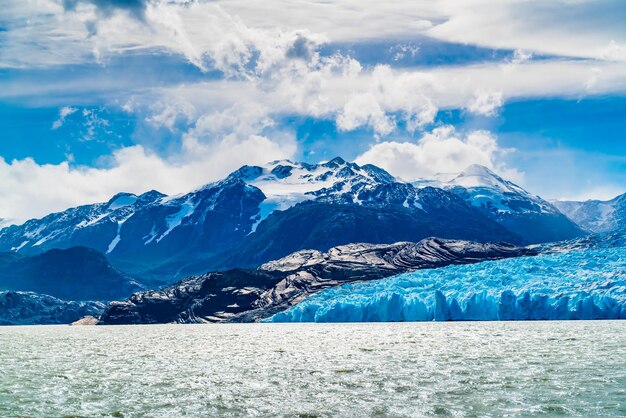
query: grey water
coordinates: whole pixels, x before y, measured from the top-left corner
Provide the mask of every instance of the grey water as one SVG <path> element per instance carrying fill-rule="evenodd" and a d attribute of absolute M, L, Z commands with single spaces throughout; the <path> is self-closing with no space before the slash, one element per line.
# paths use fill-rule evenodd
<path fill-rule="evenodd" d="M 52 326 L 0 327 L 0 417 L 51 417 L 60 416 L 116 417 L 295 416 L 527 416 L 531 415 L 626 416 L 626 321 L 546 322 L 509 322 L 302 324 L 179 325 L 143 326 Z"/>

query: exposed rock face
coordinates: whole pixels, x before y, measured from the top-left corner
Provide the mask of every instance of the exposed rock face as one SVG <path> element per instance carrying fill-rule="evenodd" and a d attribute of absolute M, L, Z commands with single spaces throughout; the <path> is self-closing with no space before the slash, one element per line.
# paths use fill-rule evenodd
<path fill-rule="evenodd" d="M 22 292 L 6 291 L 0 293 L 0 325 L 21 325 L 44 324 L 67 324 L 77 320 L 88 315 L 97 316 L 101 314 L 105 307 L 105 304 L 101 302 L 85 301 L 81 302 L 71 301 L 64 301 L 48 295 L 44 295 L 30 292 Z"/>
<path fill-rule="evenodd" d="M 279 280 L 281 276 L 264 271 L 235 269 L 223 272 L 213 272 L 185 279 L 163 289 L 136 293 L 125 301 L 110 302 L 100 319 L 100 324 L 119 324 L 190 323 L 219 322 L 231 320 L 240 314 L 249 310 L 265 291 L 272 288 Z"/>
<path fill-rule="evenodd" d="M 288 308 L 306 297 L 323 289 L 344 283 L 377 279 L 412 270 L 535 254 L 535 250 L 504 244 L 484 244 L 471 242 L 429 238 L 416 243 L 405 242 L 393 244 L 352 244 L 333 248 L 327 252 L 312 250 L 299 251 L 281 259 L 264 264 L 258 270 L 245 270 L 239 269 L 222 272 L 216 272 L 189 278 L 161 290 L 136 293 L 126 301 L 109 303 L 99 322 L 105 324 L 166 323 L 170 322 L 185 323 L 214 322 L 247 322 L 256 321 Z"/>

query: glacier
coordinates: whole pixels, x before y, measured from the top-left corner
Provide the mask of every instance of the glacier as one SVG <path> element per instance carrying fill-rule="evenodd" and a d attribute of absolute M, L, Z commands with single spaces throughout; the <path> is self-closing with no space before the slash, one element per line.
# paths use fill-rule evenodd
<path fill-rule="evenodd" d="M 422 270 L 373 281 L 348 284 L 326 290 L 310 297 L 286 311 L 278 313 L 265 321 L 272 322 L 349 322 L 503 320 L 557 320 L 626 319 L 626 241 L 622 235 L 617 239 L 589 239 L 573 244 L 545 247 L 541 255 L 483 262 L 469 265 L 458 265 L 428 270 Z"/>

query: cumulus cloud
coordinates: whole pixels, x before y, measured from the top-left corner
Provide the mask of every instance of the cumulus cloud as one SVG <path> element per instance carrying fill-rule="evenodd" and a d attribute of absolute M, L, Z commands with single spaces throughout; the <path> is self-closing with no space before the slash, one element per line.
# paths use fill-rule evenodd
<path fill-rule="evenodd" d="M 371 127 L 377 134 L 386 135 L 392 132 L 395 127 L 395 121 L 393 117 L 387 115 L 376 98 L 370 91 L 366 93 L 358 94 L 353 96 L 346 102 L 338 116 L 337 121 L 337 125 L 340 130 L 346 131 L 350 131 L 362 126 L 367 125 Z"/>
<path fill-rule="evenodd" d="M 59 115 L 58 119 L 53 122 L 51 129 L 55 130 L 61 127 L 65 123 L 65 119 L 70 115 L 75 112 L 79 109 L 72 107 L 66 106 L 59 109 Z"/>
<path fill-rule="evenodd" d="M 503 105 L 502 92 L 496 91 L 477 91 L 475 95 L 467 108 L 469 112 L 476 114 L 487 116 L 492 116 L 496 114 L 496 110 Z"/>
<path fill-rule="evenodd" d="M 182 100 L 175 100 L 173 101 L 163 102 L 159 101 L 150 105 L 150 110 L 151 114 L 145 119 L 147 123 L 157 128 L 166 128 L 171 131 L 173 131 L 177 122 L 189 122 L 195 119 L 197 111 L 194 106 L 187 102 Z M 123 105 L 123 111 L 132 112 L 133 108 L 133 102 L 132 100 Z"/>
<path fill-rule="evenodd" d="M 626 43 L 619 44 L 615 40 L 611 40 L 607 46 L 602 50 L 602 57 L 608 60 L 615 61 L 619 61 L 626 62 Z"/>
<path fill-rule="evenodd" d="M 155 1 L 146 3 L 144 25 L 133 24 L 122 16 L 114 16 L 101 23 L 97 35 L 92 40 L 93 48 L 100 57 L 127 48 L 145 50 L 156 49 L 181 54 L 191 63 L 203 71 L 214 70 L 220 71 L 227 77 L 233 78 L 252 79 L 280 73 L 284 71 L 297 71 L 310 65 L 315 65 L 318 57 L 317 47 L 327 40 L 324 36 L 304 29 L 260 28 L 249 26 L 236 14 L 229 14 L 217 3 L 194 4 L 190 6 L 164 1 Z"/>
<path fill-rule="evenodd" d="M 509 61 L 513 64 L 520 64 L 525 63 L 531 60 L 533 56 L 534 55 L 530 52 L 519 48 L 514 51 L 513 55 Z"/>
<path fill-rule="evenodd" d="M 465 108 L 476 114 L 494 115 L 505 99 L 550 96 L 577 98 L 587 95 L 626 90 L 626 66 L 621 63 L 604 63 L 591 70 L 587 63 L 576 61 L 534 61 L 509 67 L 494 63 L 462 67 L 423 69 L 394 69 L 383 64 L 367 70 L 358 62 L 348 56 L 321 57 L 317 65 L 299 73 L 288 73 L 278 80 L 221 80 L 198 83 L 158 90 L 157 98 L 149 97 L 150 102 L 176 103 L 185 100 L 201 115 L 211 114 L 218 126 L 229 120 L 232 128 L 250 124 L 255 127 L 266 127 L 259 120 L 278 119 L 283 115 L 299 115 L 334 120 L 340 132 L 369 127 L 376 136 L 383 138 L 396 132 L 400 125 L 412 134 L 422 129 L 433 121 L 439 109 Z"/>
<path fill-rule="evenodd" d="M 356 159 L 356 163 L 363 164 L 370 163 L 376 165 L 405 180 L 412 181 L 423 178 L 428 178 L 436 174 L 449 173 L 458 173 L 471 164 L 480 164 L 493 169 L 509 178 L 520 181 L 522 177 L 521 173 L 513 169 L 507 168 L 501 158 L 513 150 L 503 149 L 498 145 L 496 137 L 488 131 L 473 131 L 464 135 L 458 134 L 452 126 L 447 125 L 435 129 L 431 132 L 426 134 L 417 142 L 400 142 L 394 141 L 382 142 L 374 145 Z"/>
<path fill-rule="evenodd" d="M 392 114 L 399 112 L 409 131 L 413 132 L 418 128 L 433 121 L 437 111 L 431 100 L 420 91 L 420 86 L 414 86 L 407 78 L 399 77 L 387 66 L 379 64 L 367 78 L 371 81 L 366 85 L 362 85 L 363 90 L 348 95 L 348 99 L 343 105 L 337 117 L 337 124 L 340 129 L 351 130 L 363 126 L 370 126 L 378 135 L 388 135 L 395 129 L 396 121 Z"/>
<path fill-rule="evenodd" d="M 0 97 L 35 97 L 40 101 L 62 96 L 56 107 L 70 102 L 65 95 L 75 91 L 95 90 L 106 101 L 117 95 L 127 112 L 137 112 L 150 126 L 172 130 L 183 124 L 180 153 L 164 160 L 141 148 L 130 147 L 111 156 L 109 168 L 91 169 L 66 166 L 40 166 L 29 160 L 4 163 L 8 182 L 21 170 L 31 169 L 77 192 L 62 198 L 63 204 L 46 197 L 46 210 L 103 199 L 120 190 L 142 191 L 149 186 L 179 192 L 186 176 L 196 185 L 218 177 L 239 164 L 293 155 L 296 146 L 293 139 L 283 139 L 275 121 L 286 116 L 297 115 L 334 120 L 340 132 L 368 128 L 382 141 L 403 126 L 411 135 L 433 122 L 438 109 L 464 108 L 476 114 L 493 115 L 506 99 L 546 96 L 574 97 L 626 90 L 623 23 L 613 26 L 594 15 L 583 30 L 572 30 L 582 17 L 595 13 L 605 2 L 570 2 L 567 7 L 542 6 L 542 2 L 507 2 L 450 0 L 436 3 L 428 0 L 308 2 L 281 0 L 254 2 L 243 0 L 196 2 L 164 0 L 41 0 L 7 2 L 0 20 L 13 22 L 2 36 L 0 67 L 42 67 L 99 62 L 105 67 L 109 58 L 132 53 L 175 54 L 205 72 L 221 71 L 222 79 L 162 87 L 142 85 L 142 92 L 130 80 L 47 80 L 43 89 L 38 80 L 3 83 Z M 443 127 L 414 142 L 379 142 L 359 158 L 375 160 L 408 178 L 461 168 L 470 163 L 479 163 L 501 170 L 503 151 L 494 136 L 481 130 L 465 135 Z M 466 44 L 515 50 L 506 62 L 461 66 L 404 68 L 385 65 L 365 66 L 349 55 L 321 54 L 323 44 L 383 41 L 398 42 L 393 58 L 400 61 L 419 52 L 410 40 L 422 36 Z M 120 175 L 131 159 L 141 167 L 160 169 L 151 186 L 148 180 L 124 183 Z M 84 116 L 87 139 L 96 137 L 97 129 L 107 129 L 106 119 L 90 112 Z M 533 54 L 553 54 L 565 57 L 557 60 L 531 60 Z M 52 129 L 62 126 L 65 119 L 61 112 Z M 16 204 L 15 211 L 6 206 L 10 216 L 27 207 Z M 25 185 L 31 181 L 24 170 Z M 33 183 L 33 189 L 47 184 Z"/>

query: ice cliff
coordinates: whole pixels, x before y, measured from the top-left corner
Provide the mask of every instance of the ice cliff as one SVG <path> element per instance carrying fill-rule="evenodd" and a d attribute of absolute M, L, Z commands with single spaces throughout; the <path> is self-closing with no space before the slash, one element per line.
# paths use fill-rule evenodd
<path fill-rule="evenodd" d="M 545 248 L 543 254 L 535 257 L 523 257 L 463 265 L 456 265 L 401 274 L 384 279 L 344 285 L 322 291 L 284 312 L 278 313 L 267 320 L 275 322 L 346 322 L 482 320 L 558 320 L 581 319 L 626 319 L 626 245 L 623 237 L 584 239 L 575 245 L 553 246 Z"/>

